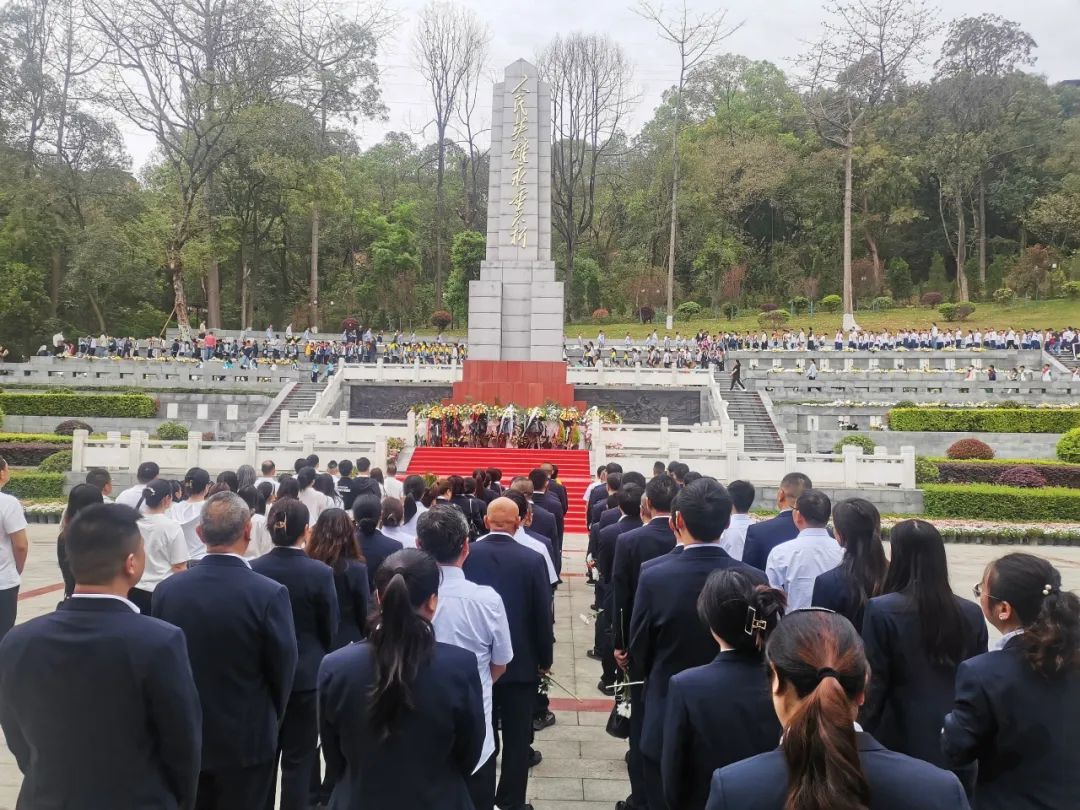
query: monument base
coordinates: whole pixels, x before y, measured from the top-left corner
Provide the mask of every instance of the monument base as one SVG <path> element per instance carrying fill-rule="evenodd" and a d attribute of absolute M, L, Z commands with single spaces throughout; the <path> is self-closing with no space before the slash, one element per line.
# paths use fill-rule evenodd
<path fill-rule="evenodd" d="M 542 406 L 552 402 L 565 407 L 575 407 L 583 411 L 586 407 L 585 403 L 576 401 L 574 386 L 566 382 L 566 362 L 479 360 L 468 359 L 462 365 L 463 379 L 453 385 L 453 395 L 447 402 L 455 404 L 479 403 L 501 405 L 513 404 L 522 407 Z"/>

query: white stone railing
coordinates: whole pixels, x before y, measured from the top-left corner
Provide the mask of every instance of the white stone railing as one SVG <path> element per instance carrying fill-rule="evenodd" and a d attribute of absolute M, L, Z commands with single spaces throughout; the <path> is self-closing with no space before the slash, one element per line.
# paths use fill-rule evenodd
<path fill-rule="evenodd" d="M 612 366 L 600 363 L 594 367 L 570 366 L 567 371 L 567 382 L 576 385 L 603 385 L 614 386 L 623 385 L 636 387 L 649 386 L 678 387 L 706 387 L 712 384 L 712 374 L 706 369 L 651 368 L 638 365 L 631 367 Z"/>
<path fill-rule="evenodd" d="M 335 374 L 331 376 L 325 388 L 319 392 L 315 402 L 307 415 L 309 419 L 314 420 L 324 419 L 328 416 L 340 400 L 342 389 L 342 369 L 339 367 Z"/>
<path fill-rule="evenodd" d="M 422 364 L 418 361 L 406 364 L 386 363 L 381 359 L 373 364 L 344 364 L 336 377 L 340 377 L 340 383 L 359 382 L 418 383 L 438 383 L 451 384 L 462 379 L 461 366 L 454 361 L 447 365 Z"/>
<path fill-rule="evenodd" d="M 307 414 L 282 411 L 280 422 L 281 426 L 280 441 L 288 445 L 300 444 L 309 439 L 318 444 L 337 444 L 350 445 L 360 443 L 371 443 L 391 438 L 410 439 L 410 425 L 414 423 L 413 414 L 408 414 L 409 418 L 401 420 L 383 419 L 351 419 L 347 411 L 340 411 L 337 418 L 312 419 Z"/>

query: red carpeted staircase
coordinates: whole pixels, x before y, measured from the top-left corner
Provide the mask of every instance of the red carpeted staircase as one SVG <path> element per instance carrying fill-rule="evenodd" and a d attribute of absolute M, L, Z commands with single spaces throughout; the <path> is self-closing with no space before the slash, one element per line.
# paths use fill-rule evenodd
<path fill-rule="evenodd" d="M 405 474 L 431 473 L 439 476 L 458 475 L 469 476 L 474 469 L 494 467 L 501 470 L 503 487 L 507 487 L 515 476 L 527 474 L 545 462 L 555 464 L 559 470 L 558 480 L 567 488 L 569 508 L 564 528 L 567 533 L 583 533 L 587 532 L 584 493 L 591 480 L 590 453 L 584 450 L 524 450 L 514 449 L 417 447 L 413 453 Z"/>

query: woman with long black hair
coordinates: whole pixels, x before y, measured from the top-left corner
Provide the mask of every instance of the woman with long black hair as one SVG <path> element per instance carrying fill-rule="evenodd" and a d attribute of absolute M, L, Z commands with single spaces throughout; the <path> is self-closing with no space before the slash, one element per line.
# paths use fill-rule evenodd
<path fill-rule="evenodd" d="M 1060 573 L 1047 560 L 1028 554 L 1012 553 L 990 563 L 975 591 L 986 619 L 1003 635 L 993 651 L 961 663 L 957 676 L 955 705 L 944 721 L 942 744 L 947 759 L 955 767 L 978 761 L 974 801 L 979 810 L 1063 810 L 1077 807 L 1080 797 L 1077 781 L 1080 763 L 1080 600 L 1075 593 L 1063 590 Z"/>
<path fill-rule="evenodd" d="M 860 721 L 889 748 L 947 768 L 940 744 L 941 721 L 952 706 L 956 673 L 961 662 L 987 650 L 988 632 L 979 606 L 954 594 L 950 585 L 946 553 L 941 535 L 933 525 L 923 520 L 906 520 L 894 525 L 891 534 L 891 561 L 881 596 L 870 599 L 866 606 L 862 633 L 873 675 Z"/>
<path fill-rule="evenodd" d="M 861 497 L 840 501 L 834 506 L 832 516 L 836 539 L 844 549 L 844 555 L 840 565 L 818 576 L 815 581 L 812 598 L 812 605 L 833 610 L 845 616 L 861 632 L 865 607 L 868 600 L 882 594 L 888 566 L 882 542 L 880 513 L 873 504 Z"/>
<path fill-rule="evenodd" d="M 484 708 L 475 654 L 466 650 L 435 641 L 431 620 L 436 609 L 440 572 L 435 559 L 419 549 L 405 549 L 389 557 L 375 574 L 379 609 L 367 640 L 340 649 L 324 658 L 319 674 L 319 706 L 321 737 L 333 791 L 329 806 L 335 810 L 359 810 L 363 808 L 393 808 L 397 810 L 471 810 L 473 806 L 466 783 L 479 758 L 485 738 Z"/>
<path fill-rule="evenodd" d="M 912 810 L 967 810 L 969 806 L 957 776 L 922 761 L 889 751 L 855 722 L 870 672 L 858 634 L 848 620 L 832 611 L 814 608 L 789 612 L 771 634 L 765 650 L 774 708 L 784 732 L 778 748 L 717 770 L 713 775 L 707 810 Z"/>
<path fill-rule="evenodd" d="M 71 571 L 65 545 L 65 535 L 72 521 L 80 511 L 90 506 L 103 503 L 104 499 L 101 491 L 98 487 L 84 483 L 74 486 L 70 492 L 63 517 L 63 523 L 57 539 L 57 558 L 64 584 L 64 594 L 66 599 L 72 594 L 75 584 L 74 576 Z"/>
<path fill-rule="evenodd" d="M 313 528 L 306 548 L 308 556 L 329 566 L 333 572 L 338 601 L 339 618 L 338 631 L 334 637 L 331 649 L 336 649 L 361 639 L 366 635 L 369 597 L 371 587 L 366 561 L 360 549 L 354 522 L 349 513 L 341 509 L 334 508 L 324 511 Z"/>
<path fill-rule="evenodd" d="M 397 499 L 388 498 L 381 502 L 377 496 L 370 494 L 363 494 L 354 499 L 352 510 L 361 559 L 365 560 L 370 587 L 370 591 L 374 591 L 374 577 L 376 572 L 386 558 L 403 548 L 403 543 L 380 530 L 380 523 L 386 520 L 394 521 L 394 514 L 400 519 L 401 506 Z M 393 502 L 387 506 L 387 501 Z M 397 511 L 393 509 L 395 503 Z"/>

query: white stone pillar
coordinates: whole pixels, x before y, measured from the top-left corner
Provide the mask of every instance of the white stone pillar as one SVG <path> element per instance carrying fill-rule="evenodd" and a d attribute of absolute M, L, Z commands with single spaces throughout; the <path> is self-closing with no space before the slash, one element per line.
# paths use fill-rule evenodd
<path fill-rule="evenodd" d="M 258 433 L 254 432 L 245 432 L 245 456 L 247 463 L 258 469 L 259 468 L 258 459 Z"/>
<path fill-rule="evenodd" d="M 669 422 L 668 417 L 662 416 L 660 419 L 660 452 L 661 458 L 668 459 L 670 451 Z"/>
<path fill-rule="evenodd" d="M 349 440 L 348 432 L 349 424 L 348 426 L 349 415 L 348 411 L 343 410 L 339 412 L 338 422 L 339 430 L 339 439 L 343 442 L 348 442 Z"/>
<path fill-rule="evenodd" d="M 412 371 L 412 382 L 420 382 L 420 363 L 419 359 L 414 359 Z"/>
<path fill-rule="evenodd" d="M 373 463 L 377 464 L 380 468 L 385 469 L 387 460 L 388 448 L 388 438 L 384 433 L 380 432 L 375 436 L 374 459 Z"/>
<path fill-rule="evenodd" d="M 783 445 L 784 461 L 786 471 L 789 472 L 794 471 L 797 464 L 797 445 L 789 443 Z"/>
<path fill-rule="evenodd" d="M 598 415 L 594 414 L 592 418 L 591 431 L 591 465 L 594 470 L 607 462 L 605 442 L 604 427 Z"/>
<path fill-rule="evenodd" d="M 411 409 L 407 413 L 407 435 L 405 441 L 405 447 L 414 447 L 416 443 L 417 427 L 417 420 L 416 415 Z"/>
<path fill-rule="evenodd" d="M 148 434 L 144 431 L 138 430 L 131 430 L 128 449 L 128 460 L 127 467 L 130 472 L 134 473 L 142 461 L 142 457 L 145 444 L 148 438 Z"/>
<path fill-rule="evenodd" d="M 385 367 L 384 358 L 378 357 L 376 361 L 375 376 L 375 381 L 381 381 L 384 379 L 385 371 Z"/>
<path fill-rule="evenodd" d="M 915 466 L 915 450 L 913 446 L 903 446 L 899 449 L 902 460 L 902 481 L 901 488 L 906 489 L 912 489 L 916 488 Z"/>
<path fill-rule="evenodd" d="M 187 446 L 186 463 L 189 468 L 200 466 L 200 460 L 202 437 L 201 433 L 194 431 L 189 431 L 187 435 Z"/>
<path fill-rule="evenodd" d="M 807 418 L 807 430 L 810 435 L 810 449 L 811 453 L 818 453 L 818 432 L 820 428 L 820 418 L 816 415 L 809 415 Z"/>
<path fill-rule="evenodd" d="M 73 435 L 72 450 L 72 472 L 80 473 L 84 472 L 86 468 L 85 461 L 86 442 L 90 432 L 80 429 L 74 431 Z"/>
<path fill-rule="evenodd" d="M 857 469 L 859 457 L 863 455 L 862 448 L 851 445 L 845 445 L 842 449 L 843 477 L 843 485 L 847 488 L 852 488 L 858 486 L 858 480 Z"/>
<path fill-rule="evenodd" d="M 314 453 L 314 449 L 316 437 L 313 433 L 305 433 L 302 438 L 302 454 L 305 456 L 309 456 Z"/>
<path fill-rule="evenodd" d="M 739 479 L 739 456 L 737 451 L 733 450 L 728 450 L 725 459 L 725 475 L 728 482 Z"/>

